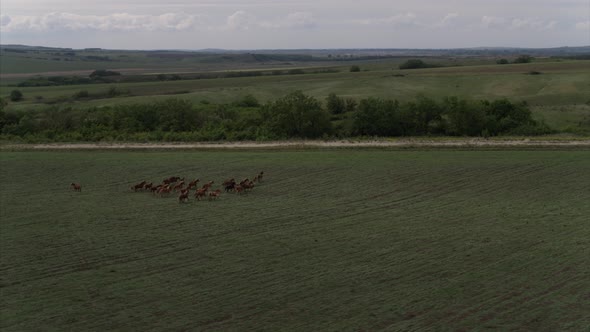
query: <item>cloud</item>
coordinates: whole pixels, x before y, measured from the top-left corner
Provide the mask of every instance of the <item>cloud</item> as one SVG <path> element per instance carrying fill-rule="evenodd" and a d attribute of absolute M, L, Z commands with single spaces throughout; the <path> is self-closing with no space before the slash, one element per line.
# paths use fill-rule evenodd
<path fill-rule="evenodd" d="M 507 20 L 501 17 L 487 16 L 483 16 L 481 20 L 482 26 L 486 28 L 494 28 L 501 27 L 505 26 Z"/>
<path fill-rule="evenodd" d="M 440 25 L 444 27 L 452 25 L 455 20 L 459 17 L 459 14 L 457 13 L 449 13 L 441 20 Z"/>
<path fill-rule="evenodd" d="M 231 15 L 227 19 L 227 24 L 228 28 L 233 29 L 244 29 L 246 30 L 252 27 L 257 25 L 256 18 L 252 15 L 246 12 L 242 11 L 238 11 Z"/>
<path fill-rule="evenodd" d="M 556 26 L 557 22 L 552 20 L 553 21 L 546 21 L 538 19 L 532 18 L 516 18 L 512 20 L 510 27 L 513 29 L 541 30 L 551 30 Z"/>
<path fill-rule="evenodd" d="M 228 17 L 226 24 L 228 29 L 239 29 L 246 30 L 255 28 L 268 29 L 282 29 L 315 28 L 317 24 L 312 14 L 307 12 L 298 12 L 290 13 L 285 17 L 280 17 L 273 20 L 262 20 L 244 11 L 238 11 Z"/>
<path fill-rule="evenodd" d="M 40 16 L 3 16 L 2 21 L 3 31 L 7 32 L 18 31 L 34 31 L 32 32 L 63 30 L 70 30 L 74 31 L 87 29 L 105 31 L 146 31 L 167 30 L 178 31 L 191 29 L 199 24 L 199 17 L 194 15 L 190 15 L 175 13 L 169 13 L 158 15 L 134 15 L 126 13 L 116 13 L 108 15 L 81 15 L 69 13 L 50 13 Z"/>
<path fill-rule="evenodd" d="M 575 28 L 581 30 L 585 30 L 589 32 L 590 32 L 590 20 L 586 21 L 584 21 L 576 23 Z"/>
<path fill-rule="evenodd" d="M 409 13 L 395 15 L 393 16 L 382 18 L 363 19 L 357 20 L 353 20 L 353 23 L 364 25 L 377 25 L 400 26 L 404 26 L 419 25 L 416 15 L 414 13 L 408 12 Z"/>
<path fill-rule="evenodd" d="M 483 28 L 498 28 L 518 30 L 533 30 L 537 31 L 550 30 L 554 29 L 557 26 L 558 22 L 554 20 L 544 20 L 537 18 L 514 18 L 510 19 L 502 17 L 484 16 L 481 21 Z"/>
<path fill-rule="evenodd" d="M 284 27 L 293 28 L 312 28 L 317 25 L 312 14 L 307 12 L 296 12 L 294 13 L 290 13 L 282 23 Z"/>

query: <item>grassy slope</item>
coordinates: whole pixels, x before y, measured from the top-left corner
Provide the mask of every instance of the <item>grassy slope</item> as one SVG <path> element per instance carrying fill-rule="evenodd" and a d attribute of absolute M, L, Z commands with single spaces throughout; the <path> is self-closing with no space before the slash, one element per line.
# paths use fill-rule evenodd
<path fill-rule="evenodd" d="M 390 151 L 344 150 L 337 151 L 275 152 L 6 152 L 1 154 L 0 265 L 1 269 L 0 324 L 4 331 L 40 329 L 59 330 L 153 330 L 166 328 L 196 330 L 402 330 L 491 328 L 544 331 L 579 330 L 588 327 L 590 231 L 586 218 L 590 213 L 590 153 L 586 151 Z M 240 178 L 253 175 L 263 169 L 267 175 L 264 183 L 246 196 L 225 195 L 218 202 L 193 202 L 180 206 L 173 197 L 158 199 L 146 193 L 130 193 L 127 186 L 142 179 L 156 180 L 175 174 L 219 182 L 228 175 Z M 69 182 L 80 181 L 84 186 L 81 194 L 68 191 Z"/>
<path fill-rule="evenodd" d="M 455 96 L 471 99 L 496 99 L 505 97 L 514 100 L 525 100 L 531 105 L 536 117 L 544 120 L 555 129 L 590 128 L 590 111 L 587 105 L 590 76 L 590 61 L 564 61 L 560 62 L 543 62 L 519 65 L 490 65 L 440 68 L 404 71 L 394 70 L 392 62 L 376 62 L 365 65 L 370 71 L 350 74 L 344 66 L 340 73 L 197 80 L 122 84 L 117 84 L 118 88 L 126 89 L 135 96 L 72 102 L 68 103 L 75 107 L 97 106 L 147 102 L 169 98 L 171 93 L 187 92 L 173 97 L 183 98 L 198 102 L 202 100 L 223 103 L 236 100 L 250 93 L 262 101 L 272 100 L 298 89 L 321 99 L 333 92 L 345 97 L 362 98 L 373 96 L 411 100 L 421 94 L 435 98 Z M 24 109 L 32 107 L 47 107 L 41 103 L 35 103 L 35 97 L 39 96 L 46 100 L 62 97 L 67 99 L 80 90 L 86 90 L 92 93 L 105 92 L 111 85 L 82 85 L 51 87 L 22 88 L 26 101 L 8 106 L 15 109 Z M 12 87 L 0 87 L 0 95 L 8 95 Z M 542 75 L 525 75 L 530 71 L 541 71 Z M 393 76 L 402 73 L 405 77 Z"/>
<path fill-rule="evenodd" d="M 405 100 L 415 98 L 419 93 L 436 98 L 454 95 L 475 99 L 485 98 L 492 99 L 505 97 L 524 100 L 540 105 L 557 105 L 587 102 L 588 97 L 585 93 L 590 77 L 590 62 L 576 61 L 560 63 L 544 63 L 525 65 L 456 67 L 404 71 L 385 69 L 356 73 L 315 74 L 177 81 L 118 84 L 118 87 L 129 90 L 136 97 L 118 98 L 110 100 L 96 100 L 84 103 L 91 106 L 116 103 L 135 102 L 149 96 L 151 100 L 170 97 L 162 94 L 180 91 L 191 92 L 184 97 L 196 100 L 206 99 L 219 102 L 238 99 L 247 94 L 252 94 L 262 100 L 274 99 L 291 91 L 299 89 L 314 96 L 322 98 L 333 92 L 346 97 L 360 98 L 375 96 Z M 106 90 L 110 85 L 80 85 L 71 86 L 20 88 L 27 100 L 15 106 L 24 107 L 33 102 L 35 96 L 40 96 L 46 99 L 61 96 L 68 97 L 81 90 L 97 92 Z M 0 91 L 2 95 L 8 94 L 14 87 L 2 87 Z M 544 75 L 524 75 L 531 70 L 543 71 Z M 394 77 L 399 73 L 404 73 L 406 77 Z"/>

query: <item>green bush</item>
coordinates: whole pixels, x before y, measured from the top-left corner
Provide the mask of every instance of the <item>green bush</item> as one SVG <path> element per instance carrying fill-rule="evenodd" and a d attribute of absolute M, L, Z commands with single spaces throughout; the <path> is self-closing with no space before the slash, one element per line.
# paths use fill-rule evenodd
<path fill-rule="evenodd" d="M 520 63 L 528 63 L 532 62 L 533 58 L 531 56 L 527 55 L 521 55 L 512 62 L 517 64 Z"/>
<path fill-rule="evenodd" d="M 264 106 L 261 111 L 262 118 L 265 119 L 265 124 L 269 130 L 276 135 L 285 138 L 295 137 L 302 138 L 315 138 L 320 137 L 325 133 L 331 132 L 331 124 L 329 118 L 329 114 L 323 110 L 319 101 L 312 97 L 306 96 L 301 91 L 297 91 Z"/>
<path fill-rule="evenodd" d="M 399 66 L 399 69 L 414 69 L 429 68 L 438 67 L 435 65 L 426 63 L 423 61 L 419 59 L 410 59 L 405 62 Z"/>
<path fill-rule="evenodd" d="M 23 100 L 23 95 L 21 91 L 19 90 L 12 90 L 10 94 L 10 100 L 14 102 L 17 102 Z"/>
<path fill-rule="evenodd" d="M 353 99 L 343 99 L 331 93 L 326 108 L 316 99 L 297 91 L 262 106 L 251 96 L 245 96 L 242 100 L 232 104 L 195 104 L 186 100 L 173 98 L 153 103 L 82 109 L 70 107 L 48 107 L 43 109 L 11 110 L 4 101 L 0 110 L 0 133 L 2 139 L 20 139 L 28 141 L 102 141 L 125 140 L 150 141 L 272 140 L 277 139 L 364 136 L 413 136 L 436 135 L 467 136 L 540 135 L 554 132 L 544 123 L 535 121 L 527 104 L 512 102 L 506 99 L 473 102 L 453 97 L 438 101 L 423 96 L 409 102 L 375 98 L 368 98 L 357 101 Z M 571 131 L 580 130 L 572 127 Z"/>

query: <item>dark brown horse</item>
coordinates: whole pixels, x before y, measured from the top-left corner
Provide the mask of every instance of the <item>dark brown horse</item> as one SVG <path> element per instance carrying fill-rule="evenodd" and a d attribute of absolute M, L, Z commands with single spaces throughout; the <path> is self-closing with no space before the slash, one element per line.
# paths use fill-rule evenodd
<path fill-rule="evenodd" d="M 187 192 L 180 195 L 179 196 L 179 203 L 187 202 L 189 199 L 189 193 L 187 190 Z"/>

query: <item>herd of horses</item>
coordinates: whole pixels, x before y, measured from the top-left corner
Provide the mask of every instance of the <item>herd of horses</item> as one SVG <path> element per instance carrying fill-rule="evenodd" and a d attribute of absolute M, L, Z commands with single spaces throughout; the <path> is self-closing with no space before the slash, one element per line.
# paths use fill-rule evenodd
<path fill-rule="evenodd" d="M 178 199 L 179 203 L 183 203 L 188 202 L 190 195 L 193 194 L 196 200 L 206 199 L 211 200 L 215 200 L 221 196 L 221 192 L 242 194 L 253 189 L 256 182 L 261 182 L 265 173 L 262 171 L 251 179 L 246 178 L 239 182 L 232 178 L 223 181 L 221 188 L 212 191 L 213 181 L 208 181 L 199 188 L 199 178 L 185 183 L 185 179 L 178 176 L 174 176 L 164 179 L 161 183 L 156 185 L 152 182 L 142 181 L 130 187 L 134 192 L 143 191 L 151 192 L 153 195 L 161 197 L 168 196 L 174 193 L 178 193 Z M 194 193 L 190 191 L 194 189 Z"/>
<path fill-rule="evenodd" d="M 211 189 L 215 181 L 210 181 L 204 184 L 199 188 L 200 179 L 195 179 L 187 183 L 184 179 L 178 176 L 169 177 L 163 180 L 162 183 L 156 185 L 152 182 L 142 181 L 130 187 L 134 192 L 143 191 L 151 192 L 155 196 L 163 197 L 168 196 L 174 193 L 178 193 L 178 199 L 179 203 L 183 203 L 188 202 L 191 192 L 197 200 L 205 199 L 212 200 L 219 198 L 222 192 L 242 194 L 252 190 L 257 182 L 261 183 L 265 172 L 262 171 L 251 179 L 246 178 L 238 182 L 233 178 L 228 179 L 222 182 L 222 188 L 214 190 Z M 82 191 L 80 183 L 71 183 L 70 188 L 78 193 Z M 194 193 L 190 191 L 194 189 Z"/>

